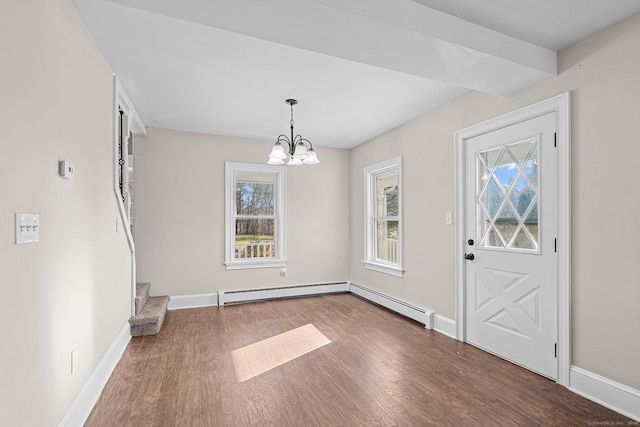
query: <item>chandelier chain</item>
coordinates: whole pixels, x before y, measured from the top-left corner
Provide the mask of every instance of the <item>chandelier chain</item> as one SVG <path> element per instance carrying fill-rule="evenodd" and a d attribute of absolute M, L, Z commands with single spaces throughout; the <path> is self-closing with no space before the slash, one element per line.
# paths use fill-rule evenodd
<path fill-rule="evenodd" d="M 291 103 L 291 116 L 290 125 L 293 126 L 294 124 L 294 116 L 293 107 L 293 103 Z"/>

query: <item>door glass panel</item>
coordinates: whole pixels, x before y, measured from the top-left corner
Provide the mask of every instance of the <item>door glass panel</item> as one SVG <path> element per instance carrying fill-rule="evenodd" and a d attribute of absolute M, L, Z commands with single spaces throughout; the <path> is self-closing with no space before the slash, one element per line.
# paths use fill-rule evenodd
<path fill-rule="evenodd" d="M 526 140 L 479 152 L 477 156 L 477 224 L 479 247 L 534 251 L 539 251 L 539 232 L 538 215 L 539 193 L 538 183 L 539 159 L 539 146 L 537 138 L 530 138 Z"/>

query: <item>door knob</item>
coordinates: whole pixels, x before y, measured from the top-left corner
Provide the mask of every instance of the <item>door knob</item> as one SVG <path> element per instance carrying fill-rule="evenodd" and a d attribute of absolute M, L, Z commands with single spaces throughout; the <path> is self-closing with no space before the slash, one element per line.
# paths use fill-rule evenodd
<path fill-rule="evenodd" d="M 474 254 L 472 253 L 468 253 L 470 254 L 465 254 L 464 257 L 466 260 L 474 260 L 475 258 Z"/>

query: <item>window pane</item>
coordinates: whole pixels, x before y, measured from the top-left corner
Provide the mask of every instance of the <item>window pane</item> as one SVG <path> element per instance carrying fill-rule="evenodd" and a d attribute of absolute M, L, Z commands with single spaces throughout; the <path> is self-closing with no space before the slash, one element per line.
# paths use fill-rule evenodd
<path fill-rule="evenodd" d="M 235 258 L 273 258 L 275 254 L 274 219 L 237 219 L 235 226 Z"/>
<path fill-rule="evenodd" d="M 378 260 L 394 263 L 398 263 L 398 220 L 376 220 L 376 256 Z"/>
<path fill-rule="evenodd" d="M 377 216 L 398 216 L 398 176 L 396 171 L 390 173 L 376 176 L 376 190 Z"/>
<path fill-rule="evenodd" d="M 255 175 L 243 174 L 236 176 L 235 190 L 236 192 L 236 213 L 239 215 L 273 215 L 275 211 L 275 196 L 274 192 L 275 186 L 275 176 L 271 175 Z"/>

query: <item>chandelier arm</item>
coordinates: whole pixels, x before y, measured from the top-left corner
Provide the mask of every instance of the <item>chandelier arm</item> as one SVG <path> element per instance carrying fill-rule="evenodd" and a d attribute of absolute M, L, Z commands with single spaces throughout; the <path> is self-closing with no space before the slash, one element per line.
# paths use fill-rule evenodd
<path fill-rule="evenodd" d="M 276 143 L 286 143 L 287 147 L 287 150 L 291 156 L 293 153 L 295 149 L 295 144 L 290 140 L 288 136 L 284 134 L 280 134 L 282 135 L 279 135 L 277 140 Z"/>
<path fill-rule="evenodd" d="M 284 134 L 280 134 L 282 135 L 279 135 L 276 142 L 287 142 L 285 143 L 290 144 L 290 140 L 288 136 Z"/>

